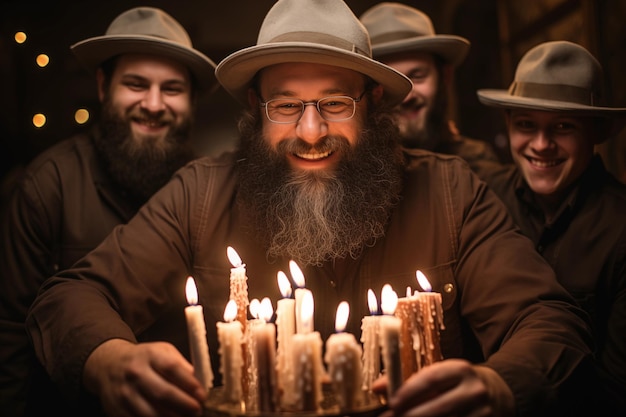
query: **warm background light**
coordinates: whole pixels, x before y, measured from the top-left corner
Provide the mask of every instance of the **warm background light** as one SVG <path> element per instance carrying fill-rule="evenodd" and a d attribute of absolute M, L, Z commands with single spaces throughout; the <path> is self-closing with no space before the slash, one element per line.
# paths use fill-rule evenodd
<path fill-rule="evenodd" d="M 89 111 L 86 109 L 78 109 L 75 113 L 74 117 L 77 124 L 83 124 L 85 123 L 89 120 L 90 116 Z"/>
<path fill-rule="evenodd" d="M 41 54 L 37 56 L 36 60 L 37 64 L 41 67 L 43 67 L 47 66 L 50 60 L 47 54 Z"/>
<path fill-rule="evenodd" d="M 44 114 L 39 113 L 34 115 L 32 121 L 34 126 L 38 128 L 40 128 L 45 125 L 46 121 L 46 118 Z"/>
<path fill-rule="evenodd" d="M 23 32 L 16 32 L 14 37 L 15 41 L 19 44 L 21 44 L 25 42 L 27 38 L 26 34 Z"/>

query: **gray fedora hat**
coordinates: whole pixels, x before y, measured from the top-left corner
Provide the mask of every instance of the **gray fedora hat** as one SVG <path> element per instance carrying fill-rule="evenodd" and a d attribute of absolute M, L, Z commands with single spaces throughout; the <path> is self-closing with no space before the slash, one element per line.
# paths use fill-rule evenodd
<path fill-rule="evenodd" d="M 267 14 L 260 29 L 256 45 L 235 52 L 223 59 L 216 68 L 216 76 L 225 90 L 242 103 L 247 103 L 247 92 L 256 73 L 261 69 L 275 64 L 292 62 L 325 64 L 350 69 L 366 75 L 384 87 L 384 100 L 391 105 L 401 102 L 411 89 L 411 80 L 392 68 L 372 59 L 370 41 L 366 29 L 345 3 L 339 0 L 278 0 Z"/>
<path fill-rule="evenodd" d="M 485 105 L 504 108 L 517 108 L 577 113 L 599 116 L 626 116 L 626 108 L 606 107 L 603 94 L 603 70 L 596 58 L 582 46 L 568 41 L 550 41 L 538 45 L 528 51 L 519 61 L 513 81 L 508 90 L 482 89 L 477 91 L 478 98 Z"/>
<path fill-rule="evenodd" d="M 373 54 L 374 58 L 378 59 L 386 55 L 407 51 L 426 52 L 440 56 L 448 63 L 454 66 L 459 65 L 466 57 L 470 47 L 470 41 L 460 36 L 441 34 L 436 34 L 431 20 L 428 15 L 419 10 L 403 4 L 390 2 L 383 2 L 372 7 L 362 14 L 360 19 L 367 29 L 371 39 Z"/>
<path fill-rule="evenodd" d="M 163 10 L 152 7 L 136 7 L 122 13 L 113 20 L 106 31 L 105 35 L 89 38 L 72 45 L 71 49 L 78 59 L 89 69 L 94 71 L 106 60 L 120 54 L 130 53 L 145 54 L 152 54 L 169 58 L 180 62 L 188 67 L 198 82 L 200 88 L 212 88 L 216 83 L 214 72 L 215 64 L 212 60 L 199 51 L 193 48 L 191 40 L 188 34 L 181 24 Z"/>

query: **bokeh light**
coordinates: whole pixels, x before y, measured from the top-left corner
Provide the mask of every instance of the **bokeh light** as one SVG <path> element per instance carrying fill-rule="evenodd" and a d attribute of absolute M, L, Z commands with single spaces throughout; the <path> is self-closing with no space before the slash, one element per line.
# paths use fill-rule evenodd
<path fill-rule="evenodd" d="M 43 67 L 47 66 L 50 60 L 47 54 L 41 54 L 37 56 L 36 60 L 37 64 L 41 67 Z"/>
<path fill-rule="evenodd" d="M 33 125 L 38 128 L 40 128 L 45 125 L 46 121 L 46 118 L 44 114 L 38 113 L 39 114 L 35 114 L 32 119 Z"/>
<path fill-rule="evenodd" d="M 19 44 L 21 44 L 25 42 L 27 38 L 26 34 L 23 32 L 16 32 L 14 36 L 15 41 Z"/>
<path fill-rule="evenodd" d="M 75 113 L 74 117 L 76 122 L 79 124 L 83 124 L 87 122 L 90 118 L 90 114 L 88 110 L 86 109 L 78 109 Z"/>

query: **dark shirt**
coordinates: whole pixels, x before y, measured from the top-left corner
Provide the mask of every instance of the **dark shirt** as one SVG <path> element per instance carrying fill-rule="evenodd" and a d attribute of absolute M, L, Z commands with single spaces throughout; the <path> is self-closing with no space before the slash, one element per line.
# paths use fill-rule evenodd
<path fill-rule="evenodd" d="M 68 415 L 70 411 L 36 359 L 24 327 L 27 312 L 44 280 L 59 270 L 67 268 L 99 244 L 116 225 L 127 222 L 140 207 L 129 205 L 128 201 L 107 178 L 101 168 L 90 138 L 83 135 L 61 142 L 45 151 L 31 162 L 20 179 L 7 206 L 0 230 L 0 416 Z"/>
<path fill-rule="evenodd" d="M 547 222 L 542 211 L 536 202 L 532 191 L 514 166 L 507 167 L 488 179 L 489 184 L 505 203 L 524 234 L 531 238 L 537 250 L 555 270 L 558 279 L 589 314 L 592 320 L 599 376 L 599 384 L 589 380 L 588 389 L 590 394 L 596 387 L 601 399 L 599 403 L 617 413 L 612 415 L 626 415 L 626 185 L 619 182 L 606 170 L 599 155 L 596 155 L 587 169 L 564 200 L 553 219 Z"/>
<path fill-rule="evenodd" d="M 407 161 L 403 197 L 393 213 L 385 235 L 355 259 L 338 259 L 318 267 L 303 267 L 307 287 L 313 292 L 315 303 L 314 325 L 325 340 L 334 330 L 334 313 L 339 302 L 348 300 L 351 312 L 347 330 L 358 336 L 361 317 L 367 314 L 367 289 L 378 291 L 388 282 L 402 295 L 407 287 L 417 288 L 415 270 L 423 271 L 436 291 L 442 293 L 445 327 L 441 336 L 441 349 L 446 358 L 461 357 L 491 367 L 499 373 L 513 391 L 519 416 L 557 415 L 548 402 L 559 394 L 559 384 L 590 356 L 588 323 L 570 295 L 558 284 L 549 265 L 534 250 L 530 241 L 519 233 L 502 203 L 460 158 L 412 150 Z M 113 337 L 133 341 L 164 340 L 172 342 L 188 358 L 189 352 L 184 315 L 186 277 L 194 276 L 205 315 L 210 354 L 216 376 L 219 362 L 215 322 L 221 321 L 229 295 L 230 264 L 226 255 L 226 246 L 233 246 L 246 264 L 250 298 L 270 297 L 274 302 L 281 297 L 276 280 L 278 270 L 288 271 L 288 259 L 267 260 L 264 247 L 246 232 L 245 220 L 235 205 L 237 190 L 237 163 L 225 155 L 217 161 L 202 157 L 179 171 L 172 181 L 154 196 L 127 225 L 116 227 L 100 246 L 68 270 L 59 272 L 45 283 L 26 321 L 36 351 L 55 381 L 69 394 L 80 394 L 83 363 L 96 346 Z"/>
<path fill-rule="evenodd" d="M 482 178 L 494 170 L 498 169 L 502 166 L 498 157 L 492 147 L 487 142 L 458 135 L 452 135 L 449 140 L 445 140 L 439 141 L 433 150 L 435 152 L 451 155 L 456 155 L 467 161 L 471 168 L 478 176 Z"/>

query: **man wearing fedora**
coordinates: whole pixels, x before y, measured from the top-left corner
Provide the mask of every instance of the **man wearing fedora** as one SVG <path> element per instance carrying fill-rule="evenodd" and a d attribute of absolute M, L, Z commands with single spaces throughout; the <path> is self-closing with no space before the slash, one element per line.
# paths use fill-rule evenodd
<path fill-rule="evenodd" d="M 582 46 L 566 41 L 551 41 L 535 46 L 524 55 L 518 64 L 514 80 L 508 90 L 478 90 L 478 97 L 483 104 L 504 109 L 513 164 L 486 179 L 505 203 L 524 234 L 531 238 L 538 252 L 552 265 L 560 282 L 590 315 L 595 342 L 598 380 L 587 380 L 585 400 L 590 402 L 594 393 L 598 393 L 600 406 L 594 414 L 608 409 L 611 416 L 626 415 L 626 288 L 626 186 L 616 180 L 605 168 L 600 155 L 594 153 L 594 146 L 603 142 L 622 128 L 626 119 L 626 108 L 608 107 L 603 92 L 604 80 L 600 63 Z"/>
<path fill-rule="evenodd" d="M 371 38 L 373 57 L 394 68 L 412 80 L 413 87 L 404 100 L 394 108 L 394 116 L 400 131 L 404 146 L 408 148 L 418 148 L 446 154 L 456 155 L 466 160 L 474 171 L 481 174 L 499 166 L 499 160 L 491 145 L 487 142 L 462 136 L 451 119 L 450 110 L 454 69 L 463 62 L 470 48 L 469 40 L 459 36 L 436 33 L 430 18 L 422 11 L 401 3 L 383 2 L 370 8 L 361 15 L 360 19 L 367 29 Z"/>
<path fill-rule="evenodd" d="M 124 12 L 113 20 L 105 34 L 78 42 L 70 48 L 82 64 L 95 73 L 102 109 L 99 122 L 92 131 L 61 142 L 42 153 L 28 166 L 8 204 L 0 229 L 0 416 L 70 415 L 76 410 L 62 399 L 37 361 L 24 328 L 27 311 L 44 280 L 57 271 L 67 268 L 100 243 L 116 225 L 127 222 L 150 197 L 170 179 L 171 175 L 194 157 L 190 134 L 197 95 L 215 85 L 214 62 L 193 47 L 187 32 L 176 20 L 162 10 L 149 7 L 139 7 Z M 76 415 L 86 415 L 77 409 Z"/>
<path fill-rule="evenodd" d="M 519 234 L 502 203 L 460 158 L 419 150 L 404 154 L 396 127 L 387 109 L 403 100 L 412 87 L 408 77 L 372 58 L 368 33 L 349 7 L 340 0 L 280 0 L 271 8 L 263 21 L 256 44 L 233 53 L 220 62 L 215 73 L 225 90 L 247 107 L 240 121 L 240 148 L 236 154 L 200 158 L 185 167 L 126 224 L 118 227 L 99 246 L 71 268 L 53 275 L 39 294 L 26 321 L 38 357 L 67 395 L 95 394 L 109 415 L 200 415 L 206 394 L 187 359 L 184 288 L 187 277 L 193 275 L 204 314 L 216 385 L 220 385 L 219 352 L 216 323 L 222 321 L 229 296 L 231 267 L 226 248 L 233 246 L 246 266 L 249 298 L 281 297 L 275 278 L 293 259 L 301 268 L 314 298 L 314 325 L 324 340 L 336 330 L 334 312 L 340 301 L 349 301 L 351 318 L 345 329 L 358 336 L 361 317 L 369 313 L 366 293 L 389 284 L 398 292 L 417 287 L 415 271 L 424 271 L 434 291 L 441 293 L 445 327 L 441 334 L 441 350 L 446 359 L 424 368 L 407 379 L 388 403 L 394 414 L 525 416 L 554 415 L 554 401 L 569 376 L 590 357 L 588 326 L 573 299 L 557 282 L 548 264 L 535 252 L 530 240 Z M 376 386 L 384 390 L 384 378 Z"/>

